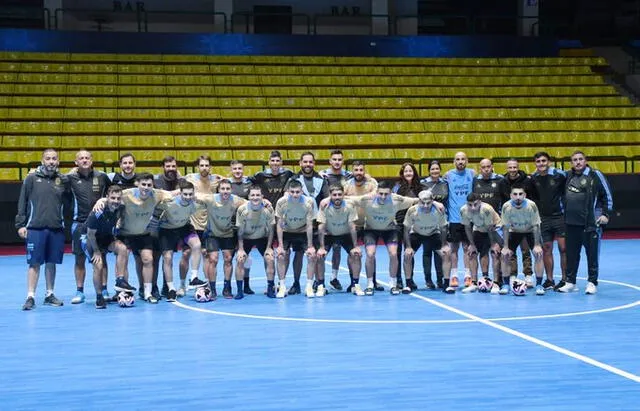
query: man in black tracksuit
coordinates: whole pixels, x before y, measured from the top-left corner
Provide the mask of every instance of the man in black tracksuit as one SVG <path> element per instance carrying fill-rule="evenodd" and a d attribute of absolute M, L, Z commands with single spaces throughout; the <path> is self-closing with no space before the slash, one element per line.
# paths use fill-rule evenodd
<path fill-rule="evenodd" d="M 577 272 L 579 265 L 581 249 L 584 245 L 588 262 L 588 282 L 585 294 L 596 294 L 599 270 L 598 263 L 600 238 L 602 230 L 599 226 L 608 224 L 610 214 L 613 208 L 613 200 L 610 187 L 604 175 L 599 171 L 588 166 L 584 152 L 576 151 L 571 155 L 572 168 L 567 174 L 565 189 L 565 202 L 566 206 L 565 219 L 567 234 L 566 239 L 567 261 L 566 284 L 557 290 L 561 292 L 571 292 L 575 290 Z"/>

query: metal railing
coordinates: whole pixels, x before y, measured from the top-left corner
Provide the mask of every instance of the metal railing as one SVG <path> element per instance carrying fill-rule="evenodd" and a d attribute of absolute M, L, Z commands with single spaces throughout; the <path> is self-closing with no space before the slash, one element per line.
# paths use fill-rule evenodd
<path fill-rule="evenodd" d="M 56 8 L 53 17 L 54 22 L 53 26 L 54 30 L 59 30 L 60 21 L 62 18 L 62 13 L 67 13 L 85 15 L 96 18 L 87 21 L 94 21 L 101 25 L 101 23 L 96 19 L 108 16 L 124 16 L 128 17 L 135 16 L 135 21 L 137 24 L 137 31 L 142 32 L 142 20 L 140 11 L 131 12 L 125 11 L 115 11 L 111 9 L 92 9 L 70 8 Z M 119 21 L 131 21 L 131 19 L 122 19 Z"/>

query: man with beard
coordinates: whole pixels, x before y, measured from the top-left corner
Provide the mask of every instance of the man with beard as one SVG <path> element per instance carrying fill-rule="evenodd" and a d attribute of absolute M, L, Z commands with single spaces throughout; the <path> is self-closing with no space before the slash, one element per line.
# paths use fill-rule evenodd
<path fill-rule="evenodd" d="M 81 150 L 76 153 L 75 168 L 67 176 L 69 180 L 72 195 L 73 221 L 71 230 L 72 242 L 72 250 L 75 257 L 74 271 L 77 289 L 76 294 L 71 301 L 72 305 L 85 302 L 84 287 L 86 272 L 86 257 L 81 245 L 82 237 L 86 231 L 85 223 L 90 212 L 96 201 L 104 196 L 110 184 L 110 180 L 106 174 L 93 168 L 92 154 L 86 150 Z M 104 297 L 108 297 L 105 275 L 102 291 Z"/>
<path fill-rule="evenodd" d="M 136 162 L 135 157 L 130 153 L 125 153 L 120 156 L 119 164 L 120 168 L 120 172 L 116 173 L 109 173 L 108 175 L 111 181 L 111 183 L 119 186 L 123 189 L 126 189 L 135 187 L 136 179 L 136 172 L 135 174 Z"/>
<path fill-rule="evenodd" d="M 21 188 L 15 224 L 19 237 L 25 240 L 28 269 L 27 274 L 28 294 L 22 310 L 32 310 L 35 306 L 35 294 L 41 265 L 45 263 L 46 293 L 44 304 L 54 306 L 62 306 L 63 302 L 54 296 L 54 290 L 56 271 L 56 264 L 62 264 L 64 248 L 63 196 L 69 192 L 69 182 L 67 177 L 59 173 L 58 168 L 59 164 L 58 153 L 53 149 L 47 149 L 43 151 L 41 165 L 26 177 Z"/>

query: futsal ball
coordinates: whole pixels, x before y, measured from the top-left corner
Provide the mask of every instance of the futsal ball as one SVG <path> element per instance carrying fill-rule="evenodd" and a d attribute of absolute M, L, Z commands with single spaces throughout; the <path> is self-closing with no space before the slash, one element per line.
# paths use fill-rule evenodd
<path fill-rule="evenodd" d="M 482 278 L 478 280 L 477 287 L 478 285 L 478 291 L 481 292 L 485 293 L 490 292 L 493 285 L 493 281 L 490 278 L 486 277 L 482 277 Z"/>
<path fill-rule="evenodd" d="M 511 289 L 514 295 L 519 296 L 524 296 L 526 293 L 527 287 L 526 282 L 517 279 L 513 281 L 511 285 Z"/>
<path fill-rule="evenodd" d="M 117 299 L 118 303 L 119 306 L 125 308 L 133 306 L 135 302 L 135 298 L 133 293 L 129 292 L 120 292 L 118 295 Z"/>
<path fill-rule="evenodd" d="M 199 287 L 201 288 L 197 288 L 195 292 L 194 297 L 197 302 L 203 303 L 211 301 L 211 290 L 207 287 Z"/>

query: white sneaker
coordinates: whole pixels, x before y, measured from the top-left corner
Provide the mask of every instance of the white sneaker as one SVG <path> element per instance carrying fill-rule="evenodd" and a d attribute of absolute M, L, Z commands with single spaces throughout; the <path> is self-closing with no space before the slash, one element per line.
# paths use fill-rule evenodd
<path fill-rule="evenodd" d="M 364 292 L 359 284 L 355 284 L 352 288 L 352 293 L 357 296 L 364 296 L 365 294 L 365 292 Z"/>
<path fill-rule="evenodd" d="M 477 291 L 478 289 L 477 285 L 476 284 L 472 282 L 471 284 L 466 287 L 462 290 L 462 293 L 472 293 Z"/>
<path fill-rule="evenodd" d="M 496 283 L 494 282 L 491 288 L 490 293 L 495 295 L 500 293 L 500 286 Z"/>
<path fill-rule="evenodd" d="M 575 284 L 574 284 L 567 282 L 566 282 L 564 286 L 561 287 L 557 290 L 558 292 L 567 293 L 573 292 L 575 288 Z"/>
<path fill-rule="evenodd" d="M 276 298 L 285 298 L 287 294 L 287 291 L 286 286 L 279 286 L 278 289 L 276 296 Z"/>
<path fill-rule="evenodd" d="M 176 296 L 179 297 L 184 297 L 186 294 L 186 288 L 182 286 L 177 290 L 176 291 Z"/>
<path fill-rule="evenodd" d="M 585 292 L 585 294 L 590 295 L 596 294 L 597 292 L 597 287 L 594 283 L 590 282 L 588 282 Z"/>
<path fill-rule="evenodd" d="M 322 285 L 318 285 L 316 292 L 315 291 L 315 296 L 318 297 L 324 297 L 326 294 L 326 290 L 324 286 Z"/>
<path fill-rule="evenodd" d="M 525 281 L 527 288 L 532 288 L 534 286 L 534 282 L 532 276 L 530 275 L 526 275 L 525 277 Z"/>
<path fill-rule="evenodd" d="M 313 289 L 313 287 L 311 283 L 309 283 L 306 285 L 305 292 L 306 297 L 311 298 L 315 297 L 315 293 Z"/>

